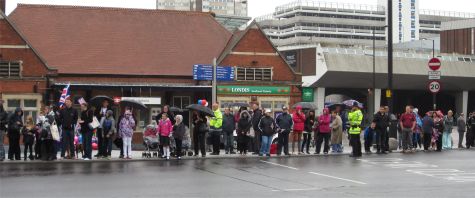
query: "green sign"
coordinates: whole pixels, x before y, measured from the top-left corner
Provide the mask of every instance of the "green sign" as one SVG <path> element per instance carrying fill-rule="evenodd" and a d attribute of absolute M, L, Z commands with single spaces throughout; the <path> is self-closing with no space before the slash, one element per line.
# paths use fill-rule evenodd
<path fill-rule="evenodd" d="M 290 93 L 290 87 L 265 86 L 236 86 L 232 85 L 230 86 L 218 86 L 217 89 L 217 94 L 221 94 L 240 95 L 289 95 Z"/>
<path fill-rule="evenodd" d="M 302 92 L 302 101 L 305 102 L 314 102 L 314 89 L 310 87 L 303 87 Z"/>

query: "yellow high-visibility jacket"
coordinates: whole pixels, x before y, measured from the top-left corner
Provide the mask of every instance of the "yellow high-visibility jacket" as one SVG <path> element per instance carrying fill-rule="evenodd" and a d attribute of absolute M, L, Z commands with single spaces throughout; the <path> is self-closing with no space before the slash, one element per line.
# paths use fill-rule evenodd
<path fill-rule="evenodd" d="M 210 121 L 210 127 L 213 129 L 221 129 L 222 127 L 223 116 L 220 110 L 219 109 L 215 111 L 214 112 L 215 117 L 212 117 Z"/>
<path fill-rule="evenodd" d="M 361 133 L 361 129 L 362 130 L 360 126 L 362 122 L 363 118 L 363 114 L 362 114 L 361 110 L 358 109 L 358 110 L 350 112 L 349 111 L 348 118 L 348 122 L 350 123 L 349 134 L 356 134 L 356 135 Z"/>

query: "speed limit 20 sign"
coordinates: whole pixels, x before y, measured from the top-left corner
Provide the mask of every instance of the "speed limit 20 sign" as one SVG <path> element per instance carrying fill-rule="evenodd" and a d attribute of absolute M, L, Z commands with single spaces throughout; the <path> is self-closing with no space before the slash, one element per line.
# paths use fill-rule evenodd
<path fill-rule="evenodd" d="M 429 87 L 428 87 L 430 92 L 434 93 L 434 94 L 439 92 L 441 89 L 441 85 L 439 81 L 432 81 L 429 83 Z"/>

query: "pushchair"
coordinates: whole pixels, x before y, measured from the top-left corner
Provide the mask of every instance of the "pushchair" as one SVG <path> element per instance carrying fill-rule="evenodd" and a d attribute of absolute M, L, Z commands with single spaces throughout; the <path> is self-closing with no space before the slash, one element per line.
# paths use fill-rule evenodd
<path fill-rule="evenodd" d="M 145 148 L 142 154 L 142 158 L 152 158 L 152 153 L 153 155 L 153 157 L 158 157 L 159 140 L 157 134 L 157 130 L 155 126 L 153 125 L 149 125 L 145 128 L 143 138 Z"/>

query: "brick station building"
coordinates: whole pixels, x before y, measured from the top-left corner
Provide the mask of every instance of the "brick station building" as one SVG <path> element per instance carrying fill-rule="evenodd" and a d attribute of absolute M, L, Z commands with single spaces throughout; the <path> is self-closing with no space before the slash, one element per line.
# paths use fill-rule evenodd
<path fill-rule="evenodd" d="M 73 98 L 83 97 L 87 100 L 98 95 L 106 95 L 112 97 L 126 97 L 143 101 L 150 108 L 145 111 L 137 111 L 136 116 L 139 121 L 139 128 L 152 123 L 154 115 L 166 104 L 182 108 L 201 99 L 211 100 L 211 81 L 193 81 L 193 64 L 211 64 L 214 57 L 218 59 L 218 64 L 235 67 L 236 80 L 231 82 L 218 82 L 218 100 L 223 104 L 230 102 L 249 102 L 258 101 L 264 107 L 279 111 L 283 105 L 290 105 L 301 100 L 301 75 L 295 72 L 285 61 L 255 22 L 242 31 L 231 33 L 219 24 L 210 13 L 177 11 L 69 6 L 37 5 L 20 4 L 9 16 L 9 21 L 14 30 L 3 34 L 18 34 L 25 38 L 22 44 L 18 38 L 20 46 L 27 42 L 32 55 L 18 52 L 13 53 L 19 58 L 11 60 L 36 61 L 23 67 L 23 74 L 39 76 L 32 84 L 39 83 L 37 93 L 42 104 L 56 104 L 62 89 L 69 83 Z M 33 93 L 32 86 L 27 90 L 16 89 L 17 83 L 4 84 L 2 80 L 2 94 L 8 90 L 15 90 L 20 93 Z M 1 44 L 15 41 L 14 36 L 3 36 Z M 241 92 L 225 92 L 232 89 L 245 91 Z M 30 82 L 24 78 L 19 83 Z M 36 55 L 34 60 L 28 56 Z M 121 111 L 114 107 L 117 114 Z M 187 120 L 189 115 L 183 115 Z"/>

